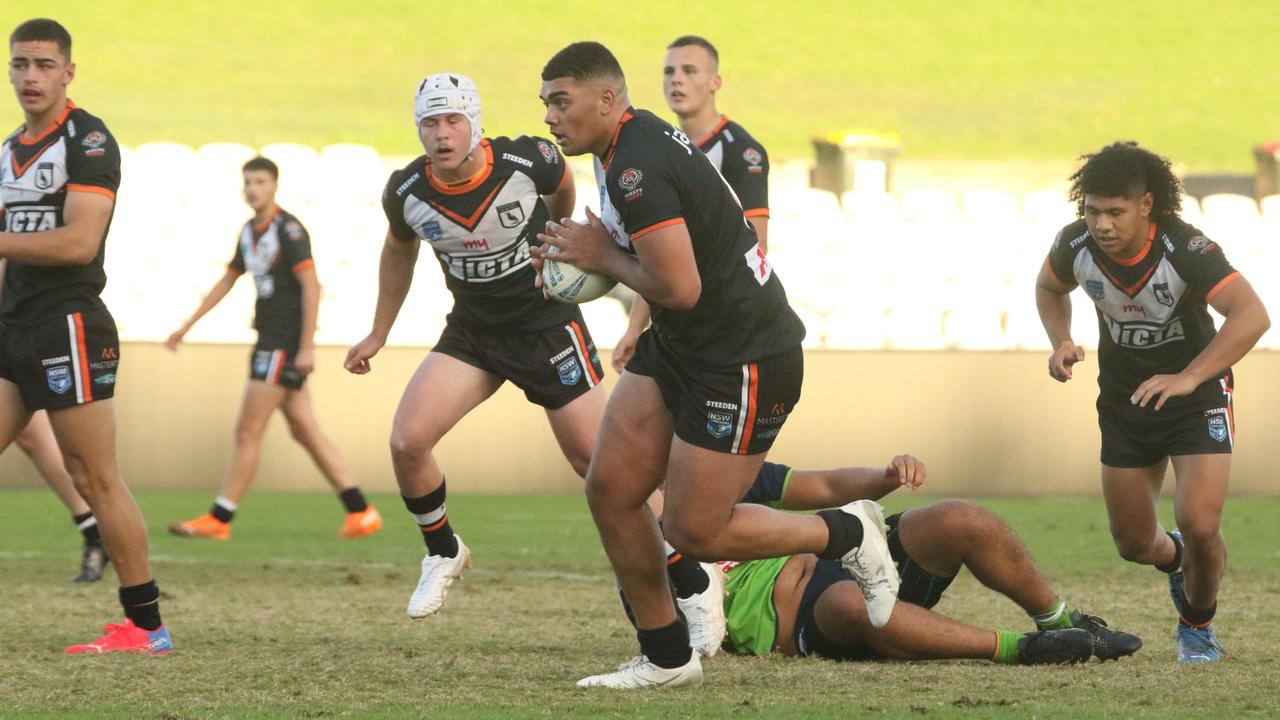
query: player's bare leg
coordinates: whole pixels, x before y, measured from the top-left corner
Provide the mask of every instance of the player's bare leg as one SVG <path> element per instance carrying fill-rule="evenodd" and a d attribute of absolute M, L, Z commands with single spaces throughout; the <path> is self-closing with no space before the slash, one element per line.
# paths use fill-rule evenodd
<path fill-rule="evenodd" d="M 0 453 L 14 442 L 30 422 L 32 416 L 26 409 L 17 385 L 7 380 L 0 379 Z"/>
<path fill-rule="evenodd" d="M 300 389 L 288 391 L 281 406 L 293 438 L 304 447 L 329 484 L 337 494 L 347 514 L 338 536 L 348 538 L 367 537 L 382 528 L 383 520 L 377 509 L 367 503 L 363 494 L 354 482 L 340 453 L 332 441 L 321 429 L 315 414 L 308 389 L 304 386 Z"/>
<path fill-rule="evenodd" d="M 231 523 L 241 501 L 251 485 L 260 463 L 262 439 L 272 414 L 283 402 L 288 389 L 260 380 L 250 379 L 247 383 L 235 432 L 235 440 L 231 468 L 210 511 L 193 519 L 168 525 L 170 533 L 185 537 L 221 540 L 229 540 L 231 535 Z"/>
<path fill-rule="evenodd" d="M 607 399 L 603 385 L 597 385 L 562 407 L 546 411 L 549 423 L 563 454 L 578 475 L 585 478 L 595 446 Z"/>
<path fill-rule="evenodd" d="M 1217 606 L 1217 592 L 1226 562 L 1226 547 L 1220 531 L 1220 520 L 1228 485 L 1231 455 L 1227 454 L 1174 456 L 1173 462 L 1177 483 L 1175 494 L 1175 515 L 1184 549 L 1180 568 L 1169 575 L 1171 597 L 1180 617 L 1176 629 L 1180 663 L 1199 663 L 1219 661 L 1225 654 L 1212 626 Z"/>
<path fill-rule="evenodd" d="M 1171 562 L 1176 554 L 1176 545 L 1159 523 L 1156 513 L 1156 504 L 1167 466 L 1167 459 L 1144 468 L 1117 468 L 1104 465 L 1102 469 L 1102 485 L 1109 518 L 1111 533 L 1118 552 L 1126 560 L 1140 564 L 1160 566 Z"/>
<path fill-rule="evenodd" d="M 443 607 L 448 589 L 470 564 L 470 551 L 450 526 L 446 510 L 446 488 L 444 476 L 433 454 L 434 447 L 458 421 L 496 391 L 502 383 L 501 378 L 442 353 L 430 352 L 420 365 L 404 391 L 393 422 L 390 445 L 396 478 L 407 509 L 413 514 L 427 547 L 418 584 L 408 603 L 407 614 L 415 620 L 436 613 Z"/>

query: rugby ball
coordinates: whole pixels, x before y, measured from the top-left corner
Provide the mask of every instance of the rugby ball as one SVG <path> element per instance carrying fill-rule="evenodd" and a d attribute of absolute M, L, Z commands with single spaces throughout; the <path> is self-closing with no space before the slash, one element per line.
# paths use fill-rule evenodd
<path fill-rule="evenodd" d="M 608 293 L 616 284 L 617 280 L 598 273 L 586 272 L 567 262 L 557 261 L 548 257 L 544 261 L 542 273 L 543 288 L 548 297 L 559 302 L 571 304 L 579 304 L 594 300 Z M 545 245 L 549 255 L 559 252 L 558 248 L 551 245 Z"/>

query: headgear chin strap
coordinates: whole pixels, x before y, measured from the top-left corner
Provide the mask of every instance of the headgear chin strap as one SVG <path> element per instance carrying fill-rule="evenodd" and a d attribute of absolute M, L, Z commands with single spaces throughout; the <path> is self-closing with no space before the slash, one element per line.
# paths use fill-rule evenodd
<path fill-rule="evenodd" d="M 464 115 L 470 123 L 471 136 L 467 154 L 474 150 L 482 138 L 481 119 L 481 102 L 477 87 L 473 80 L 466 76 L 452 73 L 441 73 L 428 76 L 420 83 L 414 101 L 414 112 L 415 128 L 420 128 L 423 118 L 452 113 L 458 113 Z"/>

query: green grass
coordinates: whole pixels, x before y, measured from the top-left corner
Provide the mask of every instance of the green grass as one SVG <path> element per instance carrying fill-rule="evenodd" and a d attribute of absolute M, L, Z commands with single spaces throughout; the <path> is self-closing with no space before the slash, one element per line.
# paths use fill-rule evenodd
<path fill-rule="evenodd" d="M 0 27 L 9 28 L 35 11 L 61 18 L 73 33 L 80 70 L 71 96 L 106 119 L 124 143 L 167 139 L 194 144 L 226 139 L 256 145 L 285 140 L 318 145 L 341 141 L 366 142 L 395 155 L 418 152 L 409 113 L 413 87 L 424 74 L 448 69 L 473 75 L 482 89 L 487 130 L 493 134 L 544 132 L 537 95 L 541 66 L 557 49 L 576 39 L 600 39 L 619 54 L 637 105 L 664 112 L 659 74 L 665 45 L 681 33 L 703 33 L 720 46 L 724 81 L 720 106 L 747 126 L 779 157 L 811 156 L 809 137 L 815 132 L 853 126 L 900 131 L 910 156 L 1063 161 L 1122 137 L 1140 140 L 1194 169 L 1241 171 L 1252 167 L 1251 144 L 1276 136 L 1280 111 L 1273 94 L 1280 81 L 1280 17 L 1267 2 L 1224 0 L 1208 5 L 1190 0 L 1141 0 L 1123 3 L 1010 0 L 902 0 L 895 2 L 817 0 L 686 3 L 684 7 L 568 0 L 552 5 L 527 0 L 412 3 L 390 0 L 172 3 L 153 0 L 55 3 L 33 11 L 11 2 L 0 9 Z M 12 102 L 0 121 L 21 122 Z"/>
<path fill-rule="evenodd" d="M 1069 600 L 1145 637 L 1144 651 L 1119 663 L 1060 668 L 1011 668 L 980 662 L 840 664 L 817 660 L 718 656 L 706 665 L 708 681 L 701 689 L 635 694 L 579 690 L 572 681 L 611 667 L 634 651 L 634 637 L 620 611 L 607 566 L 580 496 L 451 496 L 449 513 L 474 551 L 475 567 L 454 590 L 442 615 L 415 623 L 402 615 L 421 551 L 411 520 L 392 496 L 375 498 L 388 516 L 384 532 L 357 543 L 334 539 L 341 509 L 328 495 L 254 493 L 245 504 L 230 543 L 192 542 L 163 534 L 164 523 L 201 512 L 209 493 L 148 491 L 137 494 L 152 527 L 154 562 L 177 652 L 168 657 L 63 657 L 62 646 L 87 639 L 118 613 L 112 579 L 88 588 L 66 584 L 78 557 L 76 538 L 63 510 L 46 490 L 0 490 L 5 519 L 0 529 L 0 717 L 207 718 L 238 717 L 805 717 L 1072 718 L 1115 717 L 1275 717 L 1280 707 L 1275 691 L 1280 553 L 1273 542 L 1280 501 L 1232 500 L 1223 527 L 1232 551 L 1218 624 L 1232 659 L 1216 667 L 1184 668 L 1173 662 L 1171 614 L 1163 583 L 1153 571 L 1125 564 L 1113 555 L 1100 500 L 998 500 L 989 502 L 1020 532 L 1055 588 Z M 939 607 L 945 614 L 983 626 L 1027 628 L 1026 616 L 962 574 Z"/>

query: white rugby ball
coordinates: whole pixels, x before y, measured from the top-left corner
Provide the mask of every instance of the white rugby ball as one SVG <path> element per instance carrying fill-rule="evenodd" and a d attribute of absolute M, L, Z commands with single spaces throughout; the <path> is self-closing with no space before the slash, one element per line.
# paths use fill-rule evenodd
<path fill-rule="evenodd" d="M 618 282 L 614 279 L 598 273 L 586 272 L 569 263 L 546 258 L 542 269 L 543 288 L 550 298 L 559 302 L 573 304 L 581 304 L 598 298 L 609 292 Z M 545 245 L 549 255 L 560 251 L 553 246 Z"/>

